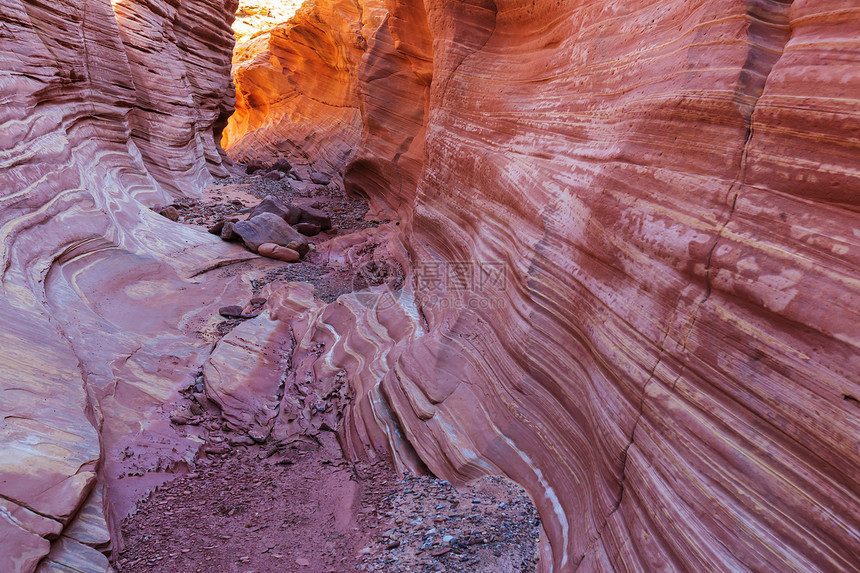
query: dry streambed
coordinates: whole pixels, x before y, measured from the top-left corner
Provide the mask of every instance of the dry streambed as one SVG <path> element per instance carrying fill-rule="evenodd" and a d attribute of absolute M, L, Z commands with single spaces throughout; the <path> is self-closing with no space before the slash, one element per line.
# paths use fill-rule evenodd
<path fill-rule="evenodd" d="M 502 478 L 484 478 L 459 489 L 432 476 L 396 476 L 390 463 L 354 464 L 345 460 L 332 431 L 285 447 L 257 442 L 233 429 L 206 398 L 202 377 L 184 391 L 170 418 L 179 431 L 204 440 L 196 465 L 186 474 L 152 492 L 122 524 L 124 543 L 114 564 L 118 571 L 229 572 L 461 571 L 494 573 L 535 571 L 539 522 L 534 506 L 521 488 Z M 306 281 L 314 284 L 319 298 L 330 301 L 356 287 L 354 275 L 316 255 L 318 247 L 335 236 L 363 231 L 380 223 L 366 220 L 367 206 L 362 201 L 345 198 L 335 184 L 303 186 L 260 176 L 232 178 L 208 189 L 204 200 L 185 200 L 159 210 L 181 222 L 211 229 L 223 222 L 237 223 L 267 214 L 276 217 L 305 238 L 307 251 L 294 250 L 301 257 L 254 280 L 254 298 L 222 308 L 218 335 L 224 336 L 232 327 L 257 315 L 265 300 L 256 296 L 265 284 L 278 281 Z M 284 239 L 292 235 L 275 222 L 271 226 L 280 228 Z M 249 247 L 264 245 L 243 239 Z M 297 228 L 303 222 L 320 226 Z M 286 240 L 279 247 L 291 248 Z"/>

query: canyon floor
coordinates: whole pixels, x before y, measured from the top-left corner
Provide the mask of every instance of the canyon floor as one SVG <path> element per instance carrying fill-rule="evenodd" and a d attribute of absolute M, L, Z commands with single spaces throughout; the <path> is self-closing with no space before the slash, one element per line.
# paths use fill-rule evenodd
<path fill-rule="evenodd" d="M 506 573 L 535 571 L 540 524 L 533 503 L 519 486 L 499 477 L 487 477 L 460 488 L 432 476 L 398 475 L 389 462 L 353 463 L 344 458 L 335 433 L 323 431 L 314 440 L 299 441 L 285 448 L 256 442 L 246 435 L 234 432 L 206 398 L 200 376 L 196 384 L 182 391 L 180 401 L 174 407 L 173 423 L 205 440 L 194 468 L 150 493 L 122 524 L 123 541 L 113 565 L 119 572 L 234 572 L 457 571 Z M 269 194 L 292 204 L 303 202 L 325 211 L 332 219 L 334 231 L 310 239 L 320 245 L 332 237 L 362 231 L 381 223 L 367 220 L 367 203 L 346 197 L 335 183 L 323 186 L 242 176 L 223 180 L 207 189 L 203 200 L 187 200 L 174 204 L 182 223 L 207 227 L 226 216 L 237 215 Z M 307 281 L 315 285 L 317 297 L 330 301 L 356 288 L 355 277 L 340 267 L 331 267 L 313 250 L 302 262 L 284 265 L 251 282 L 255 295 L 265 284 L 281 281 Z M 244 319 L 223 319 L 214 336 L 223 336 Z"/>

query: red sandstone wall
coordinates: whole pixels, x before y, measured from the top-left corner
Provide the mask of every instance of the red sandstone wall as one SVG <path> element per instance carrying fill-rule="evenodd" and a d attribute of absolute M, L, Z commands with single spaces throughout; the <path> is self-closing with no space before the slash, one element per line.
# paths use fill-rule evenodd
<path fill-rule="evenodd" d="M 852 570 L 858 567 L 857 549 L 860 394 L 860 291 L 858 287 L 860 152 L 856 126 L 860 107 L 860 11 L 849 2 L 535 2 L 477 1 L 427 4 L 433 73 L 425 119 L 396 96 L 419 84 L 414 75 L 394 91 L 364 89 L 365 157 L 349 165 L 345 181 L 382 199 L 405 216 L 403 237 L 415 268 L 442 261 L 503 262 L 510 271 L 501 309 L 451 310 L 424 298 L 416 276 L 412 283 L 429 333 L 407 345 L 381 387 L 409 440 L 433 472 L 454 480 L 500 470 L 528 486 L 541 510 L 556 570 Z M 416 51 L 401 40 L 426 36 L 419 3 L 391 7 L 411 16 L 379 31 L 364 63 L 362 78 L 391 77 L 392 62 L 407 77 Z M 403 162 L 403 143 L 425 131 L 422 160 Z M 448 307 L 480 302 L 485 294 L 447 290 Z"/>
<path fill-rule="evenodd" d="M 230 156 L 238 161 L 267 160 L 275 156 L 287 156 L 296 166 L 307 166 L 328 173 L 341 171 L 357 142 L 362 124 L 357 102 L 358 68 L 368 39 L 385 15 L 381 0 L 355 2 L 338 0 L 333 2 L 310 2 L 303 5 L 291 20 L 241 45 L 233 58 L 233 77 L 237 87 L 236 112 L 230 119 L 222 141 Z"/>
<path fill-rule="evenodd" d="M 108 561 L 100 551 L 112 541 L 106 517 L 121 517 L 140 493 L 157 484 L 166 469 L 193 457 L 197 445 L 176 435 L 158 411 L 208 352 L 209 343 L 197 336 L 223 295 L 238 297 L 246 286 L 221 278 L 216 285 L 207 269 L 248 258 L 249 254 L 156 215 L 144 206 L 169 202 L 173 196 L 199 194 L 203 183 L 222 168 L 212 130 L 230 105 L 229 75 L 231 2 L 115 3 L 116 17 L 108 0 L 40 2 L 0 1 L 0 101 L 0 402 L 0 571 L 20 572 L 67 570 L 108 571 Z"/>

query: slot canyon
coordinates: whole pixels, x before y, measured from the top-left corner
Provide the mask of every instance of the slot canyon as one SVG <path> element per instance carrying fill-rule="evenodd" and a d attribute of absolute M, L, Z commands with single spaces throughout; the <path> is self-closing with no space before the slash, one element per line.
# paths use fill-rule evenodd
<path fill-rule="evenodd" d="M 0 0 L 0 558 L 0 573 L 440 571 L 494 572 L 860 572 L 860 3 L 856 0 L 212 0 Z"/>

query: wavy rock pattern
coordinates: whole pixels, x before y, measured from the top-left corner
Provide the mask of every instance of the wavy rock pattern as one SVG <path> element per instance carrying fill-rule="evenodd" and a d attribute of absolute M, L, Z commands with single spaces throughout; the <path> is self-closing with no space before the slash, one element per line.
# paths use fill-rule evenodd
<path fill-rule="evenodd" d="M 233 78 L 237 86 L 235 112 L 224 132 L 222 143 L 232 158 L 242 161 L 268 160 L 273 156 L 287 156 L 294 166 L 313 166 L 324 173 L 338 172 L 345 164 L 353 148 L 358 142 L 362 127 L 357 98 L 358 68 L 368 39 L 385 15 L 382 0 L 337 0 L 329 2 L 306 2 L 291 20 L 239 46 L 233 58 Z"/>
<path fill-rule="evenodd" d="M 199 444 L 176 436 L 160 409 L 189 378 L 209 353 L 204 332 L 222 299 L 248 296 L 238 265 L 233 280 L 218 276 L 217 268 L 252 258 L 248 252 L 157 216 L 142 205 L 171 201 L 171 194 L 196 195 L 209 177 L 206 167 L 221 163 L 211 130 L 229 104 L 230 5 L 219 1 L 162 5 L 116 3 L 117 17 L 106 0 L 73 0 L 44 3 L 4 0 L 0 5 L 4 49 L 0 55 L 0 313 L 0 414 L 0 571 L 34 571 L 73 570 L 104 571 L 110 567 L 101 551 L 109 539 L 106 517 L 114 525 L 142 491 L 164 478 L 160 472 L 192 458 Z"/>
<path fill-rule="evenodd" d="M 345 184 L 400 216 L 388 248 L 408 272 L 403 292 L 354 293 L 324 306 L 300 286 L 269 294 L 268 313 L 244 324 L 218 347 L 207 363 L 208 392 L 236 422 L 285 443 L 337 425 L 346 451 L 356 457 L 390 453 L 401 467 L 429 470 L 454 482 L 501 471 L 527 487 L 542 513 L 542 568 L 559 571 L 852 571 L 858 569 L 860 437 L 860 211 L 855 191 L 860 185 L 860 10 L 847 0 L 641 2 L 466 0 L 451 2 L 392 0 L 382 3 L 320 2 L 237 55 L 238 112 L 225 137 L 238 158 L 307 153 L 329 169 L 345 165 Z M 223 300 L 241 300 L 244 251 L 158 217 L 141 206 L 196 192 L 220 160 L 215 140 L 230 103 L 227 63 L 232 3 L 137 4 L 82 0 L 46 4 L 2 0 L 3 38 L 12 47 L 0 53 L 0 316 L 0 408 L 0 570 L 65 567 L 107 569 L 101 553 L 107 531 L 143 491 L 195 454 L 198 443 L 175 435 L 161 409 L 209 355 L 205 325 Z M 240 379 L 240 361 L 261 366 L 259 378 Z M 286 384 L 302 389 L 303 401 L 284 401 Z M 350 260 L 348 238 L 329 254 Z M 287 360 L 293 377 L 276 378 Z"/>
<path fill-rule="evenodd" d="M 846 2 L 784 2 L 522 3 L 476 0 L 456 3 L 428 3 L 426 22 L 434 39 L 430 95 L 422 170 L 400 179 L 419 181 L 415 190 L 362 183 L 382 179 L 375 168 L 350 164 L 346 179 L 379 194 L 394 210 L 410 212 L 402 236 L 413 263 L 412 285 L 429 332 L 404 349 L 380 385 L 407 438 L 433 472 L 454 480 L 500 470 L 528 487 L 540 508 L 550 545 L 544 548 L 544 568 L 559 570 L 852 570 L 858 567 L 858 469 L 860 304 L 857 186 L 860 180 L 857 120 L 860 109 L 860 10 Z M 430 264 L 463 260 L 459 279 L 485 261 L 506 264 L 507 288 L 495 294 L 442 288 L 442 304 L 421 289 Z M 408 17 L 381 33 L 406 46 L 410 20 L 421 38 L 424 21 Z M 385 124 L 369 135 L 381 141 L 390 134 Z M 399 161 L 390 150 L 375 163 Z M 405 48 L 398 57 L 413 59 L 414 50 Z M 391 45 L 377 38 L 384 58 Z"/>

